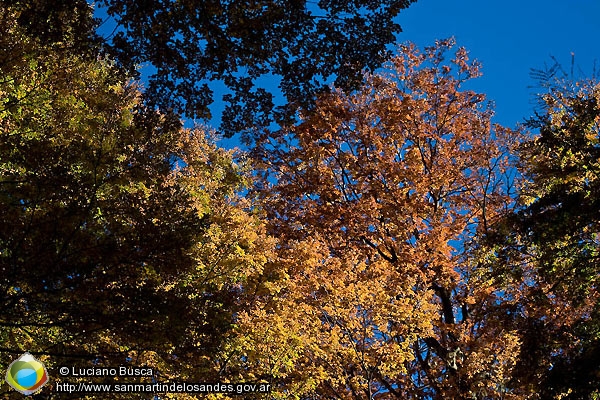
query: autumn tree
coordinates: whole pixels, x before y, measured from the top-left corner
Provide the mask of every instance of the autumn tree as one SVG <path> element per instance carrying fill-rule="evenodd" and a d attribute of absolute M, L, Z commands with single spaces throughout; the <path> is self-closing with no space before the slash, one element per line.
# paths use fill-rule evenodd
<path fill-rule="evenodd" d="M 521 168 L 528 181 L 520 194 L 518 211 L 509 215 L 493 228 L 487 245 L 495 254 L 495 276 L 511 282 L 511 286 L 519 288 L 520 295 L 516 296 L 519 312 L 515 314 L 515 321 L 522 336 L 521 357 L 513 379 L 515 388 L 519 388 L 524 395 L 536 395 L 542 398 L 584 399 L 598 397 L 600 384 L 600 300 L 597 289 L 600 277 L 599 256 L 600 189 L 598 177 L 599 167 L 600 85 L 594 80 L 573 81 L 561 78 L 550 83 L 548 92 L 540 96 L 543 105 L 537 116 L 529 121 L 528 125 L 539 133 L 520 148 Z"/>
<path fill-rule="evenodd" d="M 0 308 L 0 363 L 3 370 L 25 350 L 43 359 L 49 369 L 57 365 L 118 365 L 126 363 L 153 366 L 163 381 L 220 379 L 235 351 L 229 340 L 235 313 L 244 306 L 240 301 L 244 281 L 263 268 L 270 243 L 258 218 L 251 213 L 252 205 L 236 195 L 246 182 L 243 164 L 233 162 L 233 153 L 217 148 L 204 128 L 183 129 L 178 118 L 143 106 L 138 88 L 108 59 L 88 59 L 70 51 L 71 43 L 45 43 L 20 25 L 21 9 L 1 6 L 1 42 L 7 44 L 0 53 Z"/>
<path fill-rule="evenodd" d="M 314 113 L 307 114 L 300 124 L 271 137 L 254 151 L 265 176 L 261 192 L 272 234 L 280 238 L 281 274 L 245 319 L 263 322 L 262 328 L 248 334 L 248 358 L 255 372 L 265 371 L 284 382 L 278 398 L 401 399 L 512 398 L 505 388 L 519 353 L 519 337 L 513 326 L 503 322 L 510 309 L 499 310 L 503 291 L 491 284 L 470 257 L 471 246 L 512 204 L 516 182 L 510 153 L 521 134 L 491 123 L 493 112 L 482 95 L 467 89 L 468 81 L 479 75 L 478 63 L 469 60 L 466 50 L 461 47 L 448 56 L 455 43 L 447 39 L 421 51 L 412 44 L 401 46 L 383 73 L 366 75 L 363 87 L 350 95 L 336 89 L 319 98 Z"/>

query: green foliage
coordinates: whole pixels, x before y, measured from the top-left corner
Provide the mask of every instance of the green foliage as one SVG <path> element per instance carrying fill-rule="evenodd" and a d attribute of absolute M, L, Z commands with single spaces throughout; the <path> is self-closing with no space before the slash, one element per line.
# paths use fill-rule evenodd
<path fill-rule="evenodd" d="M 240 304 L 240 286 L 266 263 L 261 246 L 269 247 L 257 219 L 247 212 L 252 206 L 236 196 L 246 181 L 242 167 L 233 162 L 233 154 L 215 147 L 204 129 L 183 130 L 179 118 L 143 106 L 139 90 L 107 59 L 88 60 L 60 47 L 48 46 L 18 25 L 20 10 L 2 8 L 3 32 L 15 45 L 2 54 L 0 69 L 0 283 L 2 369 L 24 350 L 41 357 L 47 366 L 85 364 L 93 361 L 98 365 L 121 365 L 129 357 L 137 365 L 150 364 L 166 379 L 216 379 L 236 350 L 227 339 Z"/>
<path fill-rule="evenodd" d="M 98 22 L 92 17 L 92 6 L 85 0 L 66 0 L 56 3 L 49 2 L 44 0 L 17 0 L 6 3 L 2 8 L 0 18 L 5 18 L 5 30 L 17 25 L 21 28 L 24 34 L 38 42 L 41 46 L 36 47 L 35 51 L 40 51 L 44 48 L 68 50 L 86 57 L 94 57 L 102 43 L 94 30 Z M 10 40 L 10 36 L 4 36 L 6 46 L 2 46 L 4 56 L 6 51 L 18 43 Z"/>
<path fill-rule="evenodd" d="M 520 210 L 494 227 L 495 233 L 488 238 L 495 243 L 496 265 L 492 265 L 493 275 L 503 278 L 503 284 L 511 288 L 519 311 L 513 314 L 514 322 L 518 327 L 522 339 L 521 358 L 512 383 L 518 391 L 540 393 L 543 398 L 588 399 L 600 384 L 600 358 L 599 313 L 600 299 L 597 290 L 600 279 L 600 176 L 600 86 L 591 80 L 554 86 L 543 98 L 542 113 L 528 123 L 530 128 L 539 129 L 539 134 L 520 149 L 521 169 L 528 181 L 520 194 Z"/>

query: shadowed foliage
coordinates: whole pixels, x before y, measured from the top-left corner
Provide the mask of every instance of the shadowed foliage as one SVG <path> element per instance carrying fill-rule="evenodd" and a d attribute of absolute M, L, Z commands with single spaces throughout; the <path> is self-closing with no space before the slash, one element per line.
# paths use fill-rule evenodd
<path fill-rule="evenodd" d="M 209 106 L 213 101 L 213 93 L 208 84 L 212 81 L 223 82 L 229 90 L 222 99 L 226 105 L 222 118 L 223 132 L 229 136 L 243 131 L 249 141 L 253 132 L 266 128 L 274 121 L 282 123 L 292 117 L 298 106 L 309 106 L 316 93 L 326 90 L 325 84 L 333 79 L 340 88 L 355 89 L 360 82 L 363 69 L 376 69 L 388 55 L 387 46 L 395 42 L 400 27 L 393 19 L 415 0 L 291 1 L 155 1 L 103 0 L 98 3 L 118 24 L 112 35 L 100 39 L 92 29 L 101 22 L 91 19 L 90 7 L 85 0 L 66 0 L 58 6 L 43 0 L 15 2 L 20 13 L 19 22 L 32 35 L 47 43 L 63 41 L 66 36 L 76 40 L 72 44 L 80 51 L 86 51 L 92 43 L 101 47 L 117 60 L 120 66 L 134 74 L 136 67 L 150 64 L 153 68 L 144 94 L 147 104 L 166 110 L 170 109 L 191 118 L 210 118 Z M 285 105 L 275 109 L 272 90 L 263 85 L 264 79 L 280 83 L 279 88 L 285 99 Z"/>

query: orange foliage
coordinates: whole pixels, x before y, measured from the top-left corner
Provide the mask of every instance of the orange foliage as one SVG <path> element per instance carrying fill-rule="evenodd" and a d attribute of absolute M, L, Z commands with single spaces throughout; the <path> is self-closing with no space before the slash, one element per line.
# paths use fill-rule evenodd
<path fill-rule="evenodd" d="M 255 325 L 245 332 L 252 370 L 272 375 L 286 387 L 278 395 L 282 398 L 386 399 L 391 398 L 492 398 L 501 393 L 518 352 L 518 340 L 511 328 L 486 313 L 500 294 L 466 256 L 470 245 L 512 202 L 510 195 L 514 188 L 509 155 L 520 133 L 491 123 L 492 112 L 481 95 L 463 88 L 467 81 L 479 75 L 478 64 L 469 60 L 465 49 L 457 49 L 450 61 L 446 56 L 455 43 L 448 39 L 422 51 L 411 45 L 403 45 L 382 74 L 366 75 L 364 88 L 348 95 L 337 89 L 320 97 L 314 111 L 307 112 L 301 123 L 266 141 L 254 154 L 260 155 L 261 166 L 271 174 L 264 183 L 263 204 L 269 215 L 272 233 L 279 238 L 279 287 L 263 295 L 252 313 L 243 314 L 241 320 Z"/>

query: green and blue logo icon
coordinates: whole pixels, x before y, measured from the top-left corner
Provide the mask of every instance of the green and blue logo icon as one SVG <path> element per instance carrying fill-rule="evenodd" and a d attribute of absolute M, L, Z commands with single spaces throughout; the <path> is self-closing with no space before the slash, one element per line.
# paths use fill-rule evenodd
<path fill-rule="evenodd" d="M 26 351 L 21 357 L 11 363 L 6 374 L 6 381 L 11 387 L 25 395 L 30 395 L 40 390 L 48 381 L 48 374 L 43 364 Z"/>

